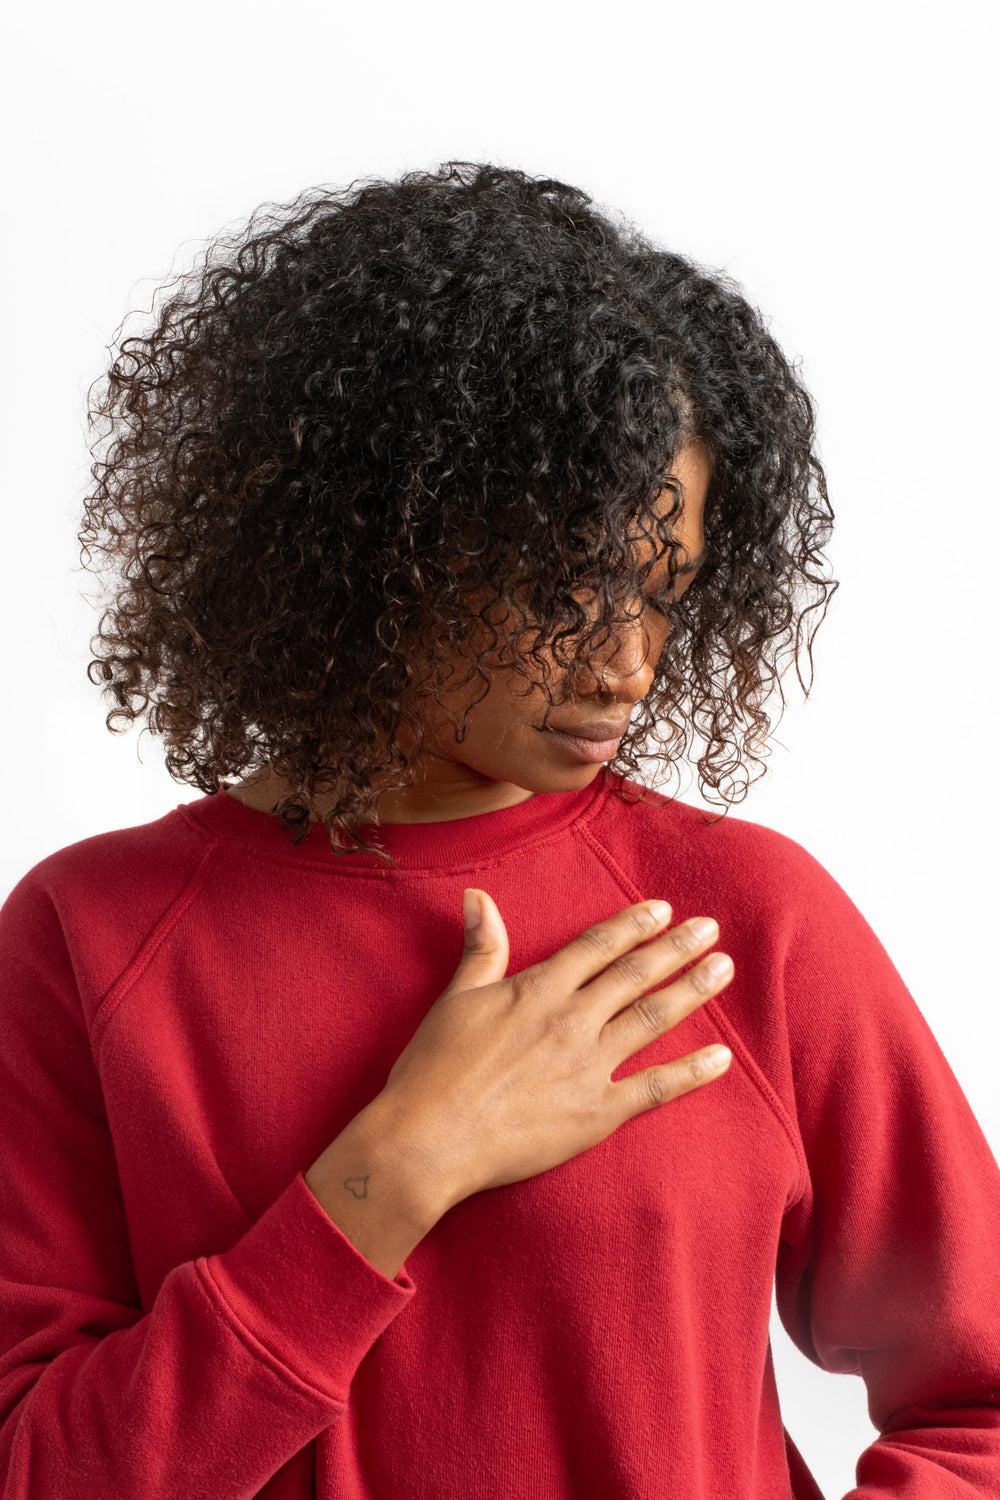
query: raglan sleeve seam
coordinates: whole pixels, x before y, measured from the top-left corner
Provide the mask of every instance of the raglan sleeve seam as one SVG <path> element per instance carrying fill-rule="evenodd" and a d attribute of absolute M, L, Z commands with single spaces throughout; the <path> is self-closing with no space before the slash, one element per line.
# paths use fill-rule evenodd
<path fill-rule="evenodd" d="M 807 1158 L 796 1119 L 790 1116 L 777 1092 L 716 997 L 707 1000 L 701 1009 L 711 1020 L 782 1131 L 794 1156 L 799 1174 L 788 1195 L 786 1210 L 805 1199 L 810 1191 L 810 1178 Z M 585 826 L 581 831 L 583 837 L 631 903 L 640 903 L 658 893 L 645 893 L 632 881 L 600 839 Z"/>
<path fill-rule="evenodd" d="M 118 1008 L 135 986 L 163 944 L 197 898 L 207 881 L 219 857 L 220 846 L 214 841 L 183 884 L 179 892 L 171 899 L 122 970 L 97 1002 L 89 1027 L 91 1047 L 96 1062 L 104 1032 Z"/>

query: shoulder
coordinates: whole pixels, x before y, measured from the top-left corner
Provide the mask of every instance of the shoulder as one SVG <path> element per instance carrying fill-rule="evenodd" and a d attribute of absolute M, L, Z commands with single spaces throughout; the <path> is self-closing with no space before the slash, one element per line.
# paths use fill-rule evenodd
<path fill-rule="evenodd" d="M 16 962 L 18 952 L 46 950 L 54 956 L 58 951 L 73 971 L 82 993 L 96 1003 L 168 910 L 189 887 L 193 878 L 215 855 L 215 844 L 199 835 L 197 828 L 174 809 L 161 817 L 139 824 L 100 832 L 58 848 L 40 858 L 22 874 L 0 905 L 0 946 L 5 964 Z"/>
<path fill-rule="evenodd" d="M 176 808 L 159 817 L 139 824 L 103 831 L 66 844 L 41 857 L 25 871 L 7 897 L 28 901 L 47 894 L 58 904 L 61 899 L 83 898 L 88 891 L 101 897 L 134 896 L 164 880 L 170 884 L 177 871 L 190 868 L 209 848 L 189 820 L 182 818 Z"/>
<path fill-rule="evenodd" d="M 838 1018 L 844 1005 L 858 1004 L 862 975 L 869 992 L 869 1009 L 878 1010 L 870 992 L 878 988 L 889 1006 L 908 1003 L 899 973 L 867 916 L 825 865 L 799 841 L 762 823 L 698 808 L 647 790 L 644 803 L 629 807 L 610 795 L 603 831 L 618 863 L 641 894 L 662 895 L 673 902 L 676 889 L 682 904 L 679 918 L 703 910 L 717 917 L 727 939 L 741 942 L 772 975 L 782 974 L 786 983 L 800 995 L 800 1010 L 806 1015 L 811 1009 L 803 996 L 822 997 L 824 1016 Z M 628 797 L 644 789 L 633 783 Z"/>
<path fill-rule="evenodd" d="M 768 825 L 725 812 L 701 808 L 609 773 L 610 788 L 593 823 L 593 834 L 644 877 L 665 868 L 673 878 L 683 877 L 700 887 L 724 887 L 756 907 L 764 905 L 785 908 L 826 892 L 843 890 L 819 860 L 799 841 Z"/>

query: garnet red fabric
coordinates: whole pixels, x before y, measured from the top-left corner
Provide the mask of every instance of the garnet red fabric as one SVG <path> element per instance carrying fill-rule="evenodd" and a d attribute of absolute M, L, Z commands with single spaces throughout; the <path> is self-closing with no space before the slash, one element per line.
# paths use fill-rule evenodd
<path fill-rule="evenodd" d="M 862 1377 L 878 1438 L 858 1456 L 854 1500 L 1000 1497 L 1000 1168 L 949 1065 L 878 937 L 835 879 L 797 842 L 760 824 L 670 800 L 602 770 L 587 787 L 471 818 L 381 829 L 398 869 L 370 854 L 334 855 L 318 823 L 297 849 L 275 815 L 247 808 L 222 788 L 143 824 L 82 839 L 43 858 L 21 878 L 0 909 L 0 1489 L 3 1500 L 250 1500 L 498 1500 L 801 1500 L 820 1494 L 782 1422 L 768 1341 L 772 1285 L 783 1324 L 803 1354 L 827 1371 Z M 677 920 L 712 914 L 736 969 L 729 987 L 616 1069 L 615 1079 L 721 1039 L 735 1055 L 723 1077 L 624 1123 L 603 1142 L 540 1176 L 468 1197 L 443 1216 L 391 1281 L 361 1255 L 312 1196 L 302 1173 L 382 1087 L 393 1063 L 455 971 L 463 946 L 462 887 L 488 889 L 509 928 L 511 973 L 548 956 L 587 926 L 647 897 L 667 897 Z"/>

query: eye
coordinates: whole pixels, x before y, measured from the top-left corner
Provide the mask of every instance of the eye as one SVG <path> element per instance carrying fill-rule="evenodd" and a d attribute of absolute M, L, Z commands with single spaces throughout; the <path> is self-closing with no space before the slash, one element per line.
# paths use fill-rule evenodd
<path fill-rule="evenodd" d="M 644 602 L 658 614 L 664 618 L 668 618 L 668 614 L 671 602 L 668 597 L 667 591 L 665 591 L 654 597 L 646 596 Z"/>

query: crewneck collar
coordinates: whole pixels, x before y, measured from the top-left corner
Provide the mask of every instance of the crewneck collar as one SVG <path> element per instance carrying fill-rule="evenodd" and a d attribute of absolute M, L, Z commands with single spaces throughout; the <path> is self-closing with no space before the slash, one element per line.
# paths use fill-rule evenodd
<path fill-rule="evenodd" d="M 611 776 L 603 764 L 592 782 L 580 790 L 560 793 L 540 793 L 509 807 L 452 820 L 418 823 L 366 824 L 358 833 L 366 842 L 374 838 L 396 861 L 399 869 L 436 869 L 472 865 L 562 835 L 591 818 L 611 790 Z M 350 871 L 383 870 L 391 874 L 393 867 L 377 855 L 355 850 L 335 855 L 322 822 L 311 823 L 309 833 L 297 846 L 292 843 L 292 834 L 275 814 L 250 807 L 229 794 L 230 783 L 223 781 L 218 791 L 178 805 L 174 810 L 192 819 L 216 837 L 232 841 L 258 852 Z"/>

